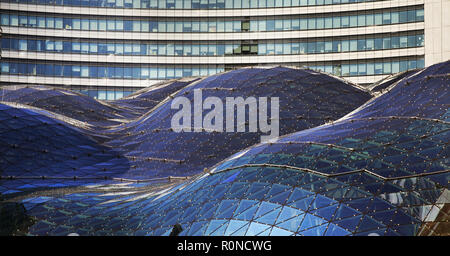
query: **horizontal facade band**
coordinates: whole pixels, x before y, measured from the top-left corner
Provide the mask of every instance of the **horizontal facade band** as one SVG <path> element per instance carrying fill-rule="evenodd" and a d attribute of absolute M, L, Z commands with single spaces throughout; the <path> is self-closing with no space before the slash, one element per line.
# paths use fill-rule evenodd
<path fill-rule="evenodd" d="M 34 84 L 49 85 L 70 86 L 95 87 L 99 87 L 103 86 L 108 87 L 114 87 L 118 88 L 123 87 L 146 87 L 154 85 L 163 81 L 164 80 L 131 80 L 127 79 L 87 78 L 44 77 L 34 76 L 10 75 L 3 75 L 3 73 L 0 77 L 0 83 L 25 84 Z M 376 82 L 388 76 L 389 75 L 376 75 L 374 76 L 362 76 L 346 77 L 345 79 L 350 81 L 354 83 L 364 84 L 368 84 Z"/>
<path fill-rule="evenodd" d="M 81 86 L 91 86 L 96 87 L 100 86 L 115 87 L 147 87 L 158 83 L 164 80 L 156 80 L 120 79 L 96 78 L 84 78 L 62 77 L 31 76 L 15 75 L 6 75 L 2 74 L 0 77 L 0 82 L 5 83 L 26 84 L 59 85 L 63 87 L 66 86 L 72 86 L 76 85 Z"/>
<path fill-rule="evenodd" d="M 295 39 L 320 38 L 346 36 L 353 36 L 371 34 L 392 33 L 396 33 L 408 31 L 423 30 L 425 26 L 424 22 L 414 22 L 410 23 L 348 28 L 313 30 L 256 32 L 194 33 L 186 33 L 182 32 L 176 33 L 157 33 L 135 32 L 96 31 L 65 30 L 59 29 L 32 28 L 3 26 L 3 34 L 8 35 L 38 36 L 51 37 L 80 38 L 118 40 L 158 40 L 178 42 L 181 41 L 206 41 L 255 40 Z"/>
<path fill-rule="evenodd" d="M 150 56 L 129 56 L 107 55 L 80 54 L 42 52 L 12 51 L 2 50 L 2 59 L 18 59 L 65 62 L 104 63 L 111 63 L 124 64 L 129 63 L 152 64 L 188 64 L 192 65 L 205 64 L 251 64 L 255 65 L 259 64 L 274 63 L 309 62 L 334 61 L 348 61 L 346 60 L 358 61 L 371 59 L 424 55 L 425 51 L 424 47 L 416 47 L 412 48 L 354 52 L 330 53 L 312 54 L 284 55 L 265 55 L 261 56 L 257 55 L 243 56 Z"/>
<path fill-rule="evenodd" d="M 369 10 L 373 10 L 387 8 L 403 7 L 424 4 L 425 0 L 387 0 L 385 1 L 380 1 L 344 4 L 332 5 L 272 8 L 227 9 L 192 10 L 166 9 L 131 9 L 109 8 L 87 7 L 58 6 L 52 5 L 21 4 L 0 2 L 0 9 L 5 10 L 48 13 L 69 14 L 80 14 L 104 16 L 145 17 L 203 17 L 207 18 L 218 17 L 246 17 L 269 16 L 276 16 L 302 14 L 329 13 L 345 12 Z"/>

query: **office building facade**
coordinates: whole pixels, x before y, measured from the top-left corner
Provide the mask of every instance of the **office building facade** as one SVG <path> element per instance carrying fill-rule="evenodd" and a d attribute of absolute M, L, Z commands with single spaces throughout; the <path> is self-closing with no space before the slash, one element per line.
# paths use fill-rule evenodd
<path fill-rule="evenodd" d="M 210 75 L 241 67 L 282 65 L 311 68 L 343 77 L 360 84 L 371 84 L 391 74 L 411 69 L 421 68 L 450 58 L 450 33 L 450 0 L 445 0 L 2 0 L 0 4 L 2 36 L 1 72 L 0 85 L 37 84 L 61 86 L 82 92 L 96 98 L 110 100 L 121 98 L 142 87 L 150 86 L 164 80 L 182 77 Z"/>

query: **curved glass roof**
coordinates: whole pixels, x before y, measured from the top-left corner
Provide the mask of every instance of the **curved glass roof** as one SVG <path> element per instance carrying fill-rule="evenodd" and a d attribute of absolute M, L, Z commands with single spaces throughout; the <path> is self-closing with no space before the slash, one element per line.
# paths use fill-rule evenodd
<path fill-rule="evenodd" d="M 20 135 L 24 130 L 15 131 L 17 135 L 13 138 L 5 137 L 4 147 L 10 148 L 12 141 L 18 146 L 7 152 L 13 160 L 6 160 L 1 176 L 18 176 L 27 172 L 27 176 L 44 176 L 48 178 L 65 175 L 111 179 L 116 178 L 124 178 L 138 180 L 161 177 L 194 175 L 237 152 L 260 141 L 261 133 L 239 132 L 224 132 L 220 133 L 204 132 L 199 133 L 187 132 L 176 133 L 171 130 L 171 118 L 178 110 L 170 109 L 174 97 L 181 96 L 193 100 L 193 90 L 202 89 L 203 97 L 214 96 L 225 101 L 225 97 L 280 97 L 280 135 L 315 126 L 340 117 L 359 106 L 371 97 L 369 93 L 339 79 L 312 71 L 279 67 L 273 68 L 248 68 L 200 79 L 184 79 L 163 83 L 158 86 L 142 90 L 122 100 L 110 102 L 102 102 L 77 93 L 70 92 L 60 89 L 41 86 L 31 87 L 7 87 L 0 92 L 4 101 L 25 104 L 61 114 L 61 120 L 72 119 L 80 121 L 85 128 L 76 132 L 81 139 L 72 141 L 70 145 L 65 142 L 65 134 L 56 134 L 50 129 L 41 132 L 43 137 L 28 139 Z M 60 163 L 64 168 L 54 164 L 54 159 L 43 153 L 48 151 L 57 154 Z M 46 159 L 38 169 L 31 163 L 40 158 Z M 28 154 L 26 148 L 36 143 L 36 150 Z M 27 125 L 28 119 L 24 118 L 21 122 Z M 321 101 L 325 104 L 317 105 L 316 101 Z M 53 141 L 62 141 L 52 146 Z M 11 126 L 5 125 L 6 131 Z M 99 149 L 91 152 L 91 148 Z M 33 126 L 27 130 L 34 130 Z"/>
<path fill-rule="evenodd" d="M 307 119 L 307 126 L 274 141 L 255 145 L 238 152 L 210 168 L 205 165 L 207 171 L 185 181 L 172 180 L 168 183 L 136 182 L 91 181 L 87 184 L 69 189 L 58 188 L 35 190 L 28 194 L 22 189 L 1 195 L 6 199 L 2 209 L 9 209 L 22 219 L 21 223 L 8 222 L 16 234 L 48 235 L 66 235 L 73 232 L 82 235 L 169 235 L 175 223 L 182 226 L 181 235 L 412 235 L 448 234 L 450 177 L 448 163 L 449 120 L 450 116 L 448 91 L 450 62 L 445 62 L 412 74 L 391 84 L 378 95 L 356 109 L 342 104 L 344 108 L 349 108 L 345 116 L 337 110 L 334 119 Z M 274 92 L 266 95 L 294 95 L 297 102 L 299 97 L 305 96 L 302 104 L 295 105 L 294 99 L 286 109 L 302 114 L 306 105 L 314 113 L 320 102 L 327 107 L 337 97 L 341 103 L 353 97 L 357 99 L 370 98 L 369 94 L 351 86 L 343 86 L 344 92 L 332 86 L 322 88 L 322 83 L 343 81 L 310 71 L 275 68 L 269 70 L 287 77 L 294 76 L 300 85 L 286 86 L 285 90 L 273 86 L 250 88 L 254 92 Z M 108 140 L 103 145 L 115 149 L 131 163 L 144 171 L 137 157 L 150 147 L 147 141 L 137 145 L 132 144 L 145 137 L 157 139 L 148 131 L 165 126 L 169 97 L 139 119 L 112 127 L 102 135 L 127 132 L 126 136 Z M 243 94 L 248 83 L 243 80 L 245 71 L 249 72 L 246 80 L 258 81 L 258 76 L 266 72 L 258 68 L 234 71 L 195 82 L 175 93 L 189 96 L 193 88 L 201 88 L 206 95 L 223 91 L 215 87 L 228 88 L 231 80 Z M 285 134 L 304 118 L 285 118 Z M 194 168 L 187 162 L 181 162 L 187 173 L 199 173 L 199 164 Z M 127 171 L 125 177 L 148 177 L 137 171 Z M 5 185 L 19 180 L 0 180 L 4 192 Z M 261 77 L 268 84 L 276 75 Z M 128 157 L 134 154 L 137 160 L 131 162 Z M 22 186 L 33 185 L 29 179 Z M 334 106 L 338 110 L 342 110 L 341 106 Z"/>
<path fill-rule="evenodd" d="M 260 141 L 261 132 L 184 132 L 176 133 L 171 130 L 171 117 L 179 110 L 171 109 L 171 104 L 175 97 L 182 96 L 190 100 L 194 105 L 194 90 L 201 90 L 203 98 L 212 97 L 217 97 L 224 102 L 226 97 L 280 97 L 280 134 L 282 135 L 312 127 L 337 119 L 359 106 L 371 98 L 370 94 L 340 79 L 312 71 L 280 67 L 273 68 L 246 68 L 208 77 L 193 83 L 177 92 L 141 117 L 133 121 L 108 130 L 113 138 L 107 145 L 116 148 L 121 148 L 136 167 L 128 172 L 128 177 L 145 179 L 151 176 L 161 177 L 194 175 L 233 154 Z M 203 118 L 207 112 L 203 111 Z M 234 112 L 235 120 L 237 112 Z"/>

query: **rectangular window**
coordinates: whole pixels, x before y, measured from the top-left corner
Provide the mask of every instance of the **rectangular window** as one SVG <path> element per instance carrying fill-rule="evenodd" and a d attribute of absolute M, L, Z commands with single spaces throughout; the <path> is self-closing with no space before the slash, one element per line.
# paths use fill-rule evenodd
<path fill-rule="evenodd" d="M 1 72 L 4 73 L 9 73 L 9 63 L 4 62 L 0 64 L 1 66 Z"/>
<path fill-rule="evenodd" d="M 351 16 L 349 17 L 350 21 L 350 27 L 356 27 L 358 26 L 358 22 L 357 17 L 359 16 Z"/>
<path fill-rule="evenodd" d="M 98 27 L 99 25 L 99 30 L 101 31 L 105 31 L 106 29 L 106 20 L 99 20 L 99 23 Z"/>
<path fill-rule="evenodd" d="M 350 65 L 348 64 L 343 64 L 342 67 L 342 76 L 349 76 L 350 72 Z"/>
<path fill-rule="evenodd" d="M 41 28 L 45 28 L 46 26 L 46 22 L 45 17 L 37 17 L 37 27 Z"/>
<path fill-rule="evenodd" d="M 1 14 L 1 25 L 3 25 L 8 26 L 9 24 L 9 15 L 7 14 Z"/>
<path fill-rule="evenodd" d="M 319 53 L 324 53 L 325 51 L 325 46 L 324 42 L 319 42 L 321 41 L 317 42 L 316 43 L 316 52 Z"/>
<path fill-rule="evenodd" d="M 386 74 L 391 74 L 391 62 L 384 62 L 383 65 L 383 73 Z"/>
<path fill-rule="evenodd" d="M 86 66 L 82 66 L 81 69 L 81 73 L 80 71 L 81 77 L 89 77 L 89 68 Z"/>
<path fill-rule="evenodd" d="M 61 41 L 56 41 L 55 44 L 55 51 L 62 52 L 63 50 L 63 42 Z"/>
<path fill-rule="evenodd" d="M 391 15 L 391 23 L 394 24 L 399 23 L 399 13 L 397 12 L 392 12 Z"/>
<path fill-rule="evenodd" d="M 406 23 L 408 20 L 408 12 L 406 11 L 403 11 L 399 12 L 399 22 L 402 23 Z"/>
<path fill-rule="evenodd" d="M 369 50 L 374 50 L 374 39 L 366 39 L 366 49 Z"/>
<path fill-rule="evenodd" d="M 11 15 L 10 18 L 10 26 L 18 26 L 18 20 L 19 22 L 18 17 L 17 15 L 16 15 Z M 45 25 L 44 26 L 45 28 Z"/>
<path fill-rule="evenodd" d="M 342 52 L 348 52 L 350 49 L 350 42 L 347 40 L 343 40 L 342 43 Z"/>
<path fill-rule="evenodd" d="M 150 32 L 150 26 L 148 21 L 141 21 L 141 31 L 144 32 Z"/>
<path fill-rule="evenodd" d="M 115 28 L 113 30 L 119 31 L 123 31 L 124 29 L 124 21 L 122 20 L 116 20 L 115 23 Z"/>
<path fill-rule="evenodd" d="M 416 47 L 416 36 L 414 35 L 409 35 L 407 41 L 407 46 L 410 47 Z"/>
<path fill-rule="evenodd" d="M 386 12 L 384 13 L 383 14 L 383 24 L 390 24 L 391 22 L 391 14 L 390 12 Z"/>
<path fill-rule="evenodd" d="M 374 63 L 367 63 L 366 68 L 367 68 L 366 73 L 367 71 L 367 75 L 374 75 L 375 73 L 374 67 Z"/>
<path fill-rule="evenodd" d="M 424 46 L 424 36 L 423 34 L 421 35 L 417 35 L 416 38 L 416 45 L 419 46 Z"/>
<path fill-rule="evenodd" d="M 391 47 L 391 38 L 389 37 L 385 38 L 383 38 L 383 49 L 390 49 Z"/>
<path fill-rule="evenodd" d="M 28 19 L 28 26 L 31 27 L 36 27 L 37 25 L 37 21 L 36 17 L 32 16 L 29 16 Z"/>
<path fill-rule="evenodd" d="M 358 64 L 358 75 L 365 75 L 367 74 L 366 69 L 366 65 L 365 63 L 362 63 Z"/>
<path fill-rule="evenodd" d="M 131 29 L 135 32 L 140 32 L 141 30 L 141 25 L 140 21 L 133 21 L 133 25 L 132 23 L 133 29 Z"/>
<path fill-rule="evenodd" d="M 379 75 L 379 74 L 383 74 L 383 63 L 376 63 L 374 64 L 375 68 L 374 66 L 374 72 L 375 70 L 374 74 Z"/>
<path fill-rule="evenodd" d="M 366 17 L 363 13 L 363 15 L 358 15 L 358 26 L 366 26 Z"/>
<path fill-rule="evenodd" d="M 400 47 L 400 43 L 399 39 L 400 40 L 398 36 L 393 36 L 395 37 L 391 37 L 391 48 L 396 49 L 394 48 L 398 48 Z"/>
<path fill-rule="evenodd" d="M 347 16 L 343 16 L 342 15 L 341 20 L 342 27 L 349 27 L 350 25 L 349 17 Z"/>
<path fill-rule="evenodd" d="M 300 30 L 300 23 L 299 19 L 293 19 L 292 22 L 292 29 L 295 30 Z"/>
<path fill-rule="evenodd" d="M 335 17 L 333 17 L 333 28 L 340 28 L 341 26 L 341 17 L 339 16 Z M 328 28 L 328 25 L 325 26 Z"/>
<path fill-rule="evenodd" d="M 392 73 L 396 73 L 400 72 L 400 65 L 399 61 L 395 61 L 393 62 L 392 63 Z"/>
<path fill-rule="evenodd" d="M 362 39 L 358 39 L 360 40 L 357 40 L 357 45 L 358 51 L 362 51 L 366 50 L 366 40 Z"/>
<path fill-rule="evenodd" d="M 358 65 L 356 64 L 350 64 L 350 76 L 357 76 L 358 74 Z"/>
<path fill-rule="evenodd" d="M 408 44 L 408 37 L 406 36 L 401 36 L 399 40 L 400 42 L 400 47 L 402 48 L 406 48 Z"/>
<path fill-rule="evenodd" d="M 28 25 L 28 17 L 26 16 L 19 16 L 19 26 L 27 27 L 26 26 Z"/>
<path fill-rule="evenodd" d="M 318 19 L 317 17 L 316 24 L 316 28 L 319 29 L 323 29 L 325 26 L 325 19 L 323 17 L 319 17 Z M 332 18 L 327 18 L 330 19 Z"/>
<path fill-rule="evenodd" d="M 357 51 L 357 40 L 350 40 L 350 51 Z"/>
<path fill-rule="evenodd" d="M 283 20 L 275 20 L 275 31 L 282 31 L 283 29 Z"/>
<path fill-rule="evenodd" d="M 291 21 L 290 19 L 286 19 L 284 20 L 283 21 L 283 29 L 284 31 L 288 31 L 292 30 L 291 25 Z"/>
<path fill-rule="evenodd" d="M 168 21 L 166 24 L 166 32 L 175 32 L 175 23 L 171 21 Z M 203 23 L 202 25 L 206 22 L 201 22 Z M 201 31 L 204 32 L 206 31 Z"/>
<path fill-rule="evenodd" d="M 75 29 L 79 30 L 81 27 L 81 20 L 79 19 L 73 19 L 73 29 Z"/>
<path fill-rule="evenodd" d="M 325 52 L 326 52 L 328 53 L 333 51 L 333 45 L 332 41 L 328 41 L 324 43 L 325 45 L 324 44 Z"/>
<path fill-rule="evenodd" d="M 89 20 L 87 20 L 83 19 L 81 22 L 81 29 L 84 30 L 88 30 L 90 29 Z"/>
<path fill-rule="evenodd" d="M 309 18 L 308 21 L 308 29 L 316 29 L 316 19 L 314 18 Z"/>
<path fill-rule="evenodd" d="M 414 10 L 409 10 L 408 13 L 408 22 L 414 22 L 416 17 L 416 11 Z"/>
<path fill-rule="evenodd" d="M 416 10 L 416 21 L 424 21 L 424 10 L 422 9 L 420 10 Z"/>
<path fill-rule="evenodd" d="M 374 17 L 375 25 L 379 25 L 383 24 L 383 17 L 382 13 L 378 13 L 374 15 Z"/>
<path fill-rule="evenodd" d="M 379 50 L 383 49 L 383 39 L 381 38 L 375 38 L 375 50 Z"/>
<path fill-rule="evenodd" d="M 96 43 L 90 43 L 89 46 L 89 52 L 92 53 L 98 53 L 98 44 Z"/>
<path fill-rule="evenodd" d="M 374 15 L 372 14 L 367 14 L 366 17 L 366 25 L 369 26 L 375 25 L 374 24 Z"/>

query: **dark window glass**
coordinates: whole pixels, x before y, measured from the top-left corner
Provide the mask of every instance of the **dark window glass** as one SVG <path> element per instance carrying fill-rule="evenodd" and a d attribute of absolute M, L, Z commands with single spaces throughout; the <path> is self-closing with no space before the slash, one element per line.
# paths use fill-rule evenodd
<path fill-rule="evenodd" d="M 10 47 L 10 39 L 8 38 L 2 38 L 2 45 L 1 43 L 2 49 L 9 49 Z"/>

